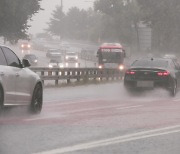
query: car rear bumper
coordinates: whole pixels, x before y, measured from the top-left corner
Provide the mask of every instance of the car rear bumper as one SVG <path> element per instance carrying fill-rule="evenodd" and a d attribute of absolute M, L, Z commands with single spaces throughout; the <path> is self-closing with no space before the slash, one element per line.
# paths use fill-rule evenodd
<path fill-rule="evenodd" d="M 172 87 L 172 86 L 171 82 L 167 81 L 168 80 L 162 81 L 161 80 L 155 81 L 143 81 L 136 80 L 132 81 L 124 81 L 124 85 L 126 88 L 137 89 L 151 89 L 161 87 L 159 88 L 171 89 Z M 143 85 L 144 82 L 145 85 Z M 142 83 L 142 84 L 138 84 L 141 83 Z"/>

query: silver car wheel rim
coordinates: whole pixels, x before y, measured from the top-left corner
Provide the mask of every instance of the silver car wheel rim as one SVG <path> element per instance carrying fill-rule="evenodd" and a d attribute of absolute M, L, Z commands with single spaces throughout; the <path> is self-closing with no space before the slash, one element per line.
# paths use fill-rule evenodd
<path fill-rule="evenodd" d="M 34 108 L 36 111 L 40 110 L 42 102 L 42 96 L 41 91 L 39 88 L 35 97 L 34 104 Z"/>

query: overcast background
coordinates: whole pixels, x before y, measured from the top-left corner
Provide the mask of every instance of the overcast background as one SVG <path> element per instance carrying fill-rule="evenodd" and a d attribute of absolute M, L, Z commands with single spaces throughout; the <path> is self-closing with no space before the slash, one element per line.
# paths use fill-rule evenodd
<path fill-rule="evenodd" d="M 30 22 L 31 27 L 32 26 L 29 30 L 29 33 L 34 34 L 40 33 L 44 31 L 44 30 L 47 26 L 47 21 L 48 23 L 51 16 L 52 12 L 55 8 L 56 6 L 61 4 L 61 0 L 44 0 L 41 2 L 41 6 L 44 10 L 41 11 L 32 18 L 34 20 Z M 64 11 L 67 12 L 69 8 L 75 6 L 82 9 L 86 9 L 93 6 L 93 1 L 95 0 L 63 0 L 64 6 Z"/>

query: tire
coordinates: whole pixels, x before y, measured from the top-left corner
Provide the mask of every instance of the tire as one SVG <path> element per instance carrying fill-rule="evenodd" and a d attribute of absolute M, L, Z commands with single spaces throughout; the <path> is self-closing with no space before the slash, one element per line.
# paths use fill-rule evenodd
<path fill-rule="evenodd" d="M 172 88 L 170 92 L 173 97 L 176 95 L 177 89 L 177 84 L 175 80 L 173 82 Z"/>
<path fill-rule="evenodd" d="M 0 112 L 3 111 L 4 105 L 4 94 L 3 89 L 0 85 Z"/>
<path fill-rule="evenodd" d="M 39 84 L 37 84 L 34 90 L 31 103 L 30 108 L 31 113 L 37 114 L 41 112 L 42 108 L 43 100 L 43 90 L 41 85 Z"/>

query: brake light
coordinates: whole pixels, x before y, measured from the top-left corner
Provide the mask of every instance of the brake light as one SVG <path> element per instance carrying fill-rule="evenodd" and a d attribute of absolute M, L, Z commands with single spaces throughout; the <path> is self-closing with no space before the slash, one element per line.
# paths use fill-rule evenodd
<path fill-rule="evenodd" d="M 133 75 L 136 73 L 133 71 L 126 71 L 126 74 Z"/>
<path fill-rule="evenodd" d="M 157 75 L 160 76 L 168 76 L 170 73 L 167 71 L 163 71 L 165 72 L 158 72 Z"/>

